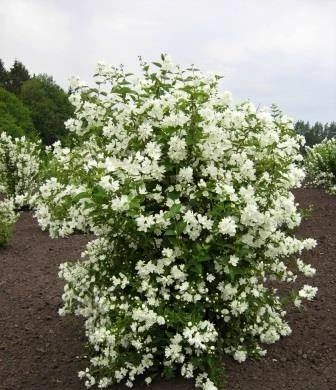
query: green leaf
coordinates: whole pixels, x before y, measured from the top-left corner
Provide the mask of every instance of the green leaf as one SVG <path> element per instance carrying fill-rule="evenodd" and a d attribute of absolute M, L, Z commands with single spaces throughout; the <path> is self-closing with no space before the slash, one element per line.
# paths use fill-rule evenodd
<path fill-rule="evenodd" d="M 164 235 L 167 236 L 175 236 L 177 235 L 175 230 L 171 229 L 170 229 L 166 231 L 165 231 Z"/>
<path fill-rule="evenodd" d="M 93 188 L 92 193 L 93 200 L 97 202 L 98 203 L 102 203 L 108 199 L 108 196 L 106 192 L 101 186 L 98 185 Z"/>
<path fill-rule="evenodd" d="M 85 191 L 86 192 L 82 192 L 78 194 L 73 198 L 73 202 L 76 203 L 80 200 L 84 198 L 88 198 L 89 196 L 89 194 Z"/>
<path fill-rule="evenodd" d="M 152 62 L 152 64 L 160 68 L 162 67 L 162 64 L 158 62 Z"/>
<path fill-rule="evenodd" d="M 177 214 L 180 210 L 181 208 L 181 204 L 175 204 L 170 208 L 170 212 L 174 213 L 172 214 Z"/>
<path fill-rule="evenodd" d="M 176 225 L 176 231 L 177 235 L 179 235 L 183 233 L 187 225 L 187 223 L 183 221 L 179 221 Z"/>

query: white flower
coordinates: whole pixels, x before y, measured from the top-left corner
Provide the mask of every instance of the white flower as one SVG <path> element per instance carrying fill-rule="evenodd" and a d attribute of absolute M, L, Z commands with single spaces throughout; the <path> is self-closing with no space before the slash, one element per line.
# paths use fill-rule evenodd
<path fill-rule="evenodd" d="M 148 143 L 147 143 L 145 148 L 145 152 L 151 159 L 155 160 L 159 160 L 161 156 L 161 149 L 160 145 L 155 142 L 150 142 Z"/>
<path fill-rule="evenodd" d="M 224 91 L 221 97 L 221 100 L 224 105 L 229 105 L 231 104 L 233 99 L 232 94 L 230 91 Z"/>
<path fill-rule="evenodd" d="M 184 167 L 186 168 L 181 168 L 179 172 L 177 177 L 180 182 L 192 183 L 193 179 L 193 169 L 190 167 Z"/>
<path fill-rule="evenodd" d="M 153 133 L 153 129 L 150 123 L 143 123 L 143 124 L 139 126 L 138 130 L 139 136 L 140 139 L 144 141 L 148 139 L 152 134 Z"/>
<path fill-rule="evenodd" d="M 261 337 L 260 338 L 261 342 L 269 344 L 271 344 L 279 340 L 280 336 L 280 335 L 275 327 L 272 326 L 259 336 Z"/>
<path fill-rule="evenodd" d="M 165 348 L 165 357 L 173 361 L 182 361 L 184 360 L 182 352 L 182 346 L 176 343 L 173 343 L 169 345 L 171 346 Z"/>
<path fill-rule="evenodd" d="M 247 356 L 247 355 L 246 351 L 240 350 L 236 350 L 233 356 L 234 359 L 240 363 L 244 362 L 246 360 Z"/>
<path fill-rule="evenodd" d="M 207 379 L 204 385 L 203 384 L 203 389 L 206 390 L 218 390 L 218 389 L 210 379 Z"/>
<path fill-rule="evenodd" d="M 231 255 L 229 261 L 229 262 L 232 266 L 236 267 L 239 261 L 239 258 L 237 256 L 233 255 Z"/>
<path fill-rule="evenodd" d="M 177 162 L 184 160 L 187 156 L 186 147 L 186 140 L 175 135 L 170 138 L 170 139 L 168 143 L 169 145 L 168 155 L 171 160 Z"/>
<path fill-rule="evenodd" d="M 181 368 L 181 375 L 186 378 L 192 378 L 193 376 L 193 372 L 194 368 L 192 363 L 184 363 Z"/>
<path fill-rule="evenodd" d="M 122 196 L 114 198 L 111 202 L 111 206 L 114 211 L 120 212 L 125 211 L 129 209 L 129 199 L 127 195 L 122 195 Z"/>
<path fill-rule="evenodd" d="M 215 279 L 214 275 L 210 274 L 208 274 L 206 278 L 210 283 L 214 280 L 215 280 Z"/>
<path fill-rule="evenodd" d="M 309 285 L 304 285 L 300 291 L 299 290 L 299 295 L 301 298 L 305 298 L 308 300 L 313 300 L 317 293 L 318 289 L 317 287 L 313 287 Z"/>
<path fill-rule="evenodd" d="M 302 303 L 302 300 L 297 297 L 294 299 L 294 306 L 297 307 L 301 307 Z"/>
<path fill-rule="evenodd" d="M 234 236 L 236 233 L 237 226 L 233 218 L 231 217 L 225 217 L 219 222 L 218 227 L 218 229 L 221 234 L 225 235 Z"/>
<path fill-rule="evenodd" d="M 314 248 L 317 244 L 317 241 L 314 239 L 310 238 L 303 240 L 304 247 L 306 250 L 310 250 Z"/>
<path fill-rule="evenodd" d="M 175 66 L 171 58 L 166 54 L 165 53 L 164 59 L 161 65 L 161 70 L 166 71 L 173 72 L 175 70 Z"/>
<path fill-rule="evenodd" d="M 152 382 L 152 378 L 150 377 L 146 377 L 145 379 L 145 383 L 148 385 Z"/>
<path fill-rule="evenodd" d="M 297 265 L 300 272 L 301 272 L 307 277 L 311 277 L 315 275 L 316 271 L 316 269 L 312 267 L 308 264 L 306 264 L 302 261 L 299 258 L 297 261 Z"/>
<path fill-rule="evenodd" d="M 100 179 L 99 184 L 99 185 L 105 189 L 105 190 L 113 192 L 117 191 L 119 189 L 120 185 L 119 181 L 113 179 L 112 177 L 108 176 L 104 176 Z"/>

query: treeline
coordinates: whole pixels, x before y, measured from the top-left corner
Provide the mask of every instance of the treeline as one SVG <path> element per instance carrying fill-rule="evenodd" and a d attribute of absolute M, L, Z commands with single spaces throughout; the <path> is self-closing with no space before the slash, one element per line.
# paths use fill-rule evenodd
<path fill-rule="evenodd" d="M 295 125 L 295 129 L 297 132 L 305 137 L 307 146 L 312 146 L 320 143 L 324 139 L 330 139 L 336 137 L 336 122 L 332 122 L 329 124 L 324 124 L 317 122 L 311 126 L 309 122 L 305 122 L 300 120 Z"/>
<path fill-rule="evenodd" d="M 9 70 L 6 69 L 2 60 L 0 58 L 0 132 L 5 131 L 14 136 L 20 136 L 24 135 L 30 138 L 40 137 L 45 144 L 49 145 L 58 140 L 63 138 L 65 134 L 64 122 L 73 115 L 73 108 L 68 99 L 68 94 L 59 86 L 55 82 L 52 77 L 46 74 L 30 75 L 26 67 L 19 61 L 15 60 Z"/>
<path fill-rule="evenodd" d="M 30 138 L 39 137 L 45 144 L 49 145 L 65 136 L 65 131 L 64 122 L 73 115 L 73 107 L 68 100 L 68 94 L 59 86 L 55 82 L 52 77 L 46 74 L 30 75 L 28 70 L 21 62 L 16 60 L 8 71 L 4 66 L 3 62 L 0 58 L 0 132 L 5 131 L 14 136 L 20 136 L 25 135 Z M 317 122 L 313 125 L 300 120 L 295 125 L 295 130 L 306 138 L 306 144 L 309 146 L 319 143 L 325 138 L 331 138 L 336 137 L 336 121 L 329 124 L 324 124 Z"/>

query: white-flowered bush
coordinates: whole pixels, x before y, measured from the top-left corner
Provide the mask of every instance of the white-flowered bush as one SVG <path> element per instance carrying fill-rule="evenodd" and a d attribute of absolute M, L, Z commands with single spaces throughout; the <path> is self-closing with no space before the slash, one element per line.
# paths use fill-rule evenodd
<path fill-rule="evenodd" d="M 31 141 L 24 137 L 18 138 L 13 138 L 4 132 L 0 133 L 0 192 L 9 198 L 13 199 L 16 206 L 24 206 L 29 204 L 31 198 L 37 190 L 39 185 L 39 180 L 41 176 L 41 171 L 43 164 L 41 157 L 41 148 L 40 143 Z"/>
<path fill-rule="evenodd" d="M 173 64 L 166 55 L 153 66 L 141 61 L 142 77 L 137 78 L 120 68 L 99 64 L 93 89 L 78 80 L 73 80 L 71 101 L 76 107 L 75 117 L 67 122 L 68 129 L 73 135 L 73 147 L 62 149 L 59 144 L 54 150 L 57 175 L 45 182 L 40 191 L 36 214 L 43 228 L 49 229 L 52 236 L 66 235 L 78 230 L 90 231 L 98 237 L 89 243 L 81 261 L 61 265 L 60 276 L 66 281 L 61 314 L 73 313 L 84 317 L 86 333 L 91 349 L 90 367 L 79 373 L 88 388 L 95 384 L 102 389 L 113 383 L 123 382 L 131 388 L 136 377 L 141 376 L 148 385 L 159 371 L 168 378 L 175 373 L 195 380 L 197 386 L 208 390 L 216 388 L 220 372 L 219 360 L 225 354 L 232 355 L 240 363 L 248 358 L 265 354 L 264 344 L 273 343 L 292 331 L 286 321 L 281 293 L 271 286 L 277 281 L 293 284 L 299 272 L 311 277 L 315 270 L 298 258 L 302 251 L 314 247 L 315 241 L 311 239 L 299 240 L 292 233 L 302 220 L 290 189 L 300 185 L 305 174 L 296 164 L 302 160 L 299 149 L 304 139 L 294 134 L 292 120 L 286 116 L 255 108 L 250 101 L 233 106 L 230 92 L 220 92 L 218 87 L 219 77 L 203 74 L 195 68 L 183 69 Z M 291 298 L 298 307 L 303 299 L 313 299 L 317 289 L 306 285 L 298 292 L 291 292 Z"/>
<path fill-rule="evenodd" d="M 15 206 L 12 199 L 7 199 L 3 200 L 0 200 L 0 247 L 5 246 L 8 242 L 12 234 L 13 226 L 17 220 L 18 215 L 15 210 Z"/>
<path fill-rule="evenodd" d="M 305 160 L 305 164 L 308 176 L 308 184 L 317 187 L 325 188 L 330 194 L 336 194 L 336 137 L 331 139 L 326 139 L 310 148 L 307 148 L 307 154 Z"/>

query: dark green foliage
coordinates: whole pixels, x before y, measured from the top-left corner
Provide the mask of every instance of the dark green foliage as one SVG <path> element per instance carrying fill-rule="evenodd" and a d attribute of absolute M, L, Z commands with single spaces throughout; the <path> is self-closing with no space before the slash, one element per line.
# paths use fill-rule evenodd
<path fill-rule="evenodd" d="M 295 129 L 297 132 L 305 137 L 307 146 L 312 146 L 321 142 L 324 138 L 330 139 L 336 136 L 336 122 L 331 122 L 329 125 L 328 123 L 324 125 L 318 121 L 312 126 L 307 122 L 302 121 L 298 121 L 295 125 Z"/>
<path fill-rule="evenodd" d="M 25 135 L 31 137 L 34 128 L 37 134 L 45 144 L 50 144 L 64 137 L 66 133 L 64 123 L 73 113 L 73 108 L 69 101 L 66 93 L 54 82 L 53 78 L 45 74 L 36 76 L 31 78 L 28 71 L 22 63 L 16 60 L 8 72 L 0 58 L 0 87 L 2 87 L 0 99 L 0 131 L 5 131 L 14 136 L 20 136 Z M 4 89 L 11 93 L 6 95 Z M 21 100 L 15 99 L 16 94 Z"/>
<path fill-rule="evenodd" d="M 31 138 L 35 136 L 34 126 L 31 118 L 29 109 L 22 103 L 20 99 L 13 94 L 0 87 L 0 133 L 4 131 L 13 136 L 16 137 L 25 135 Z"/>
<path fill-rule="evenodd" d="M 30 79 L 30 76 L 28 71 L 24 65 L 19 61 L 15 60 L 14 64 L 12 66 L 7 74 L 7 80 L 5 80 L 4 86 L 8 91 L 13 93 L 17 95 L 19 95 L 21 90 L 22 84 L 26 81 Z"/>
<path fill-rule="evenodd" d="M 4 224 L 0 223 L 0 248 L 6 246 L 9 240 L 11 235 L 11 231 L 10 227 L 6 224 Z"/>
<path fill-rule="evenodd" d="M 327 134 L 327 138 L 330 139 L 336 137 L 336 122 L 331 122 L 330 124 L 326 124 L 325 126 Z"/>
<path fill-rule="evenodd" d="M 0 58 L 0 87 L 1 87 L 5 88 L 8 78 L 8 73 L 4 66 L 4 64 L 2 60 Z"/>
<path fill-rule="evenodd" d="M 24 83 L 21 90 L 20 97 L 25 104 L 30 110 L 34 125 L 43 142 L 48 145 L 60 139 L 65 135 L 66 131 L 63 123 L 73 114 L 73 107 L 68 100 L 68 96 L 54 81 L 52 77 L 45 75 L 41 75 L 35 76 Z"/>

